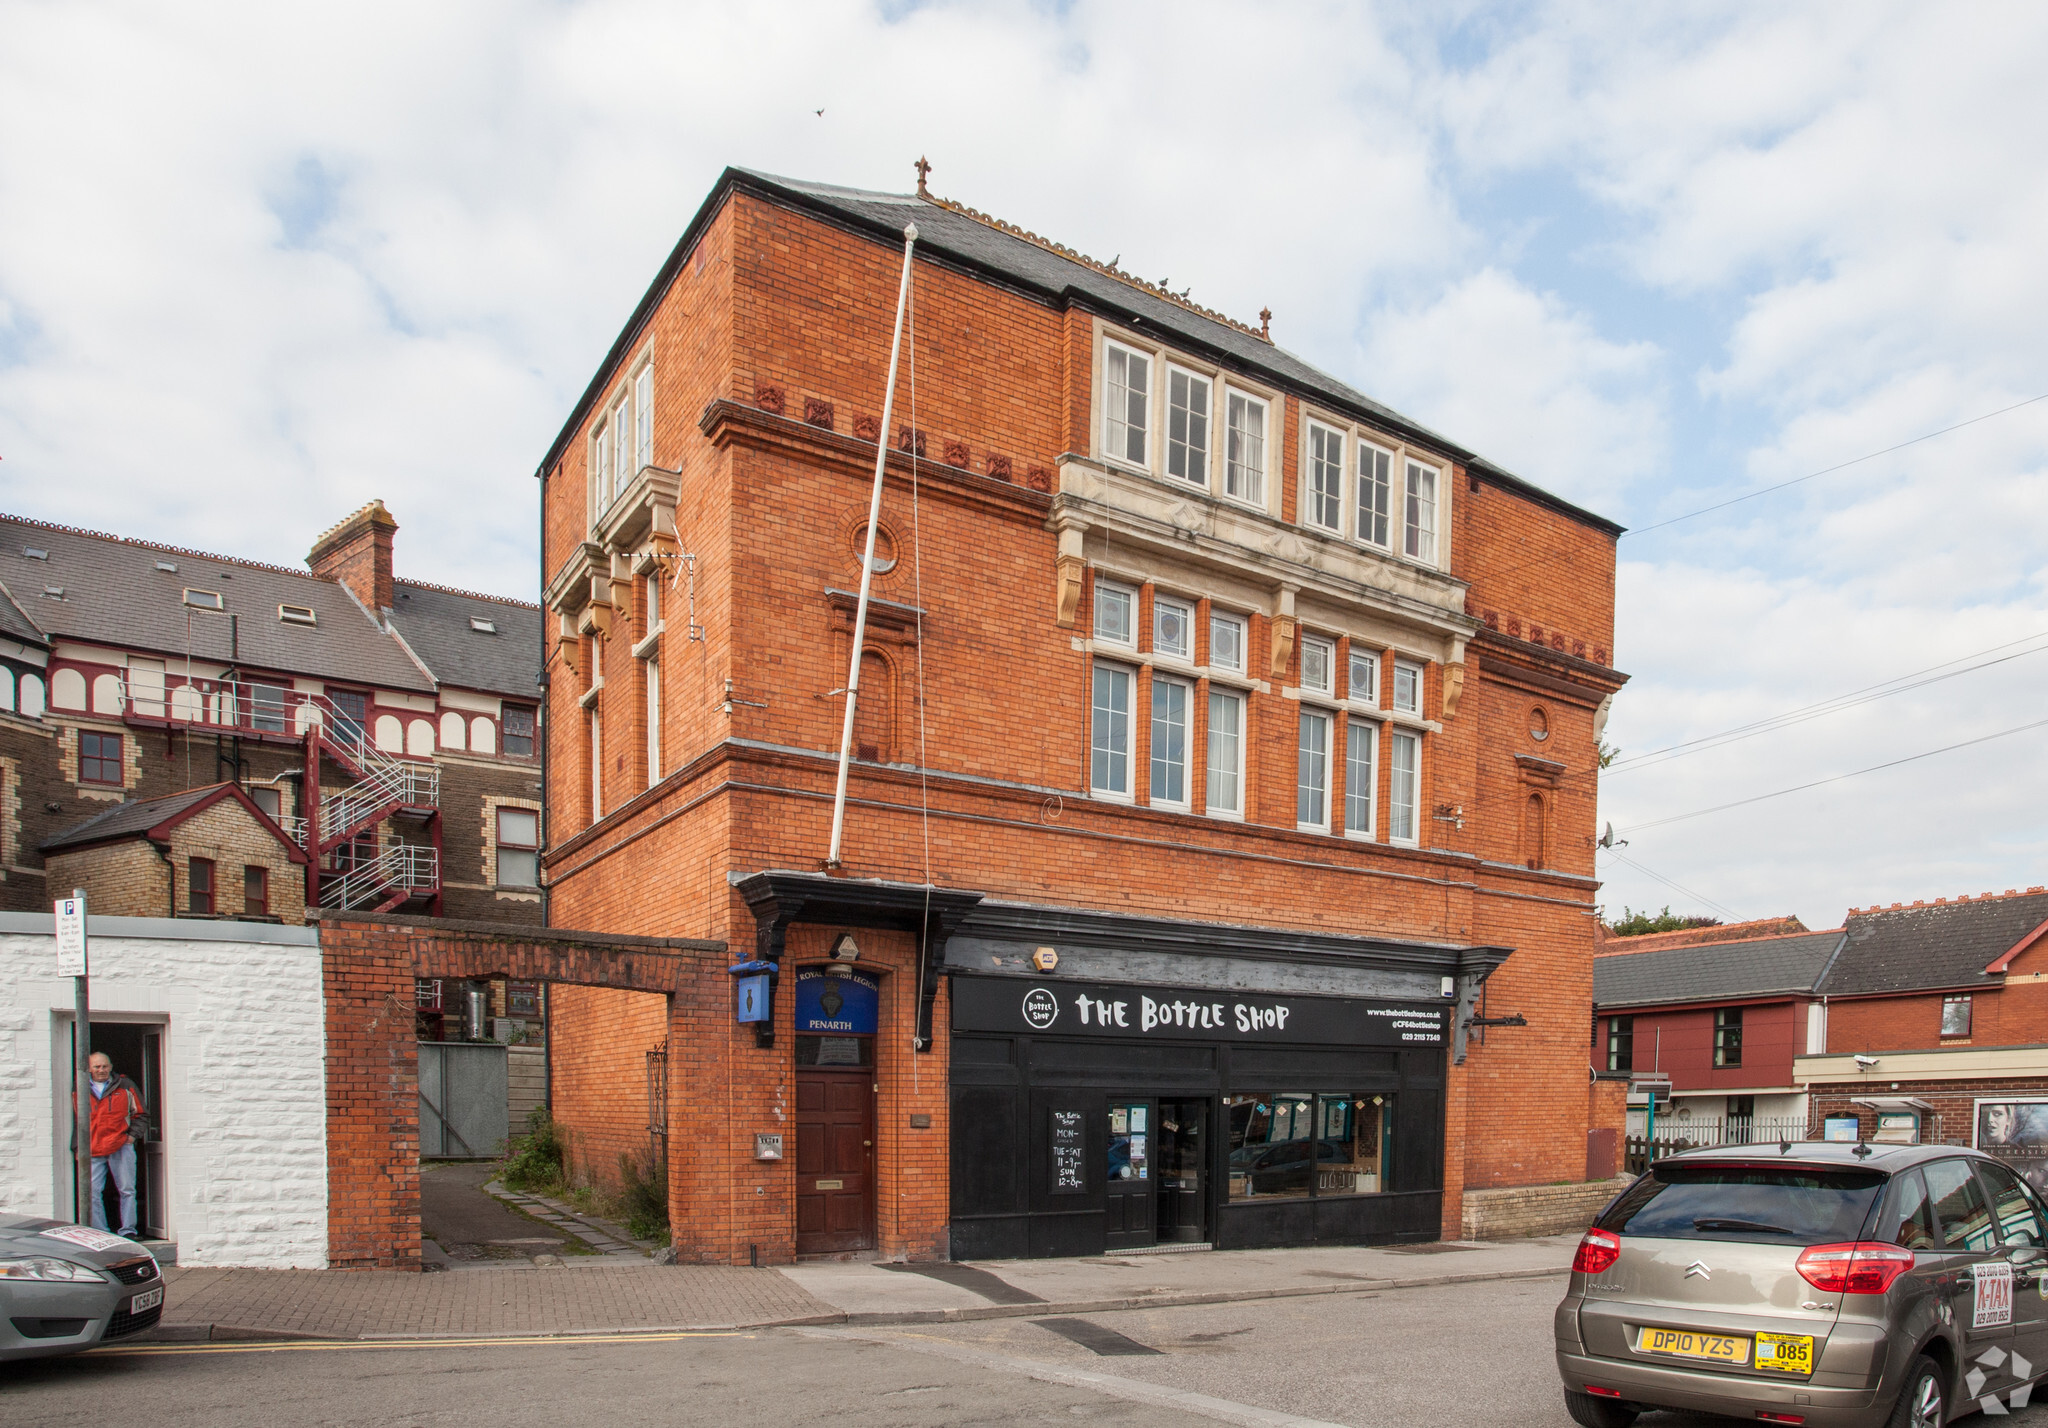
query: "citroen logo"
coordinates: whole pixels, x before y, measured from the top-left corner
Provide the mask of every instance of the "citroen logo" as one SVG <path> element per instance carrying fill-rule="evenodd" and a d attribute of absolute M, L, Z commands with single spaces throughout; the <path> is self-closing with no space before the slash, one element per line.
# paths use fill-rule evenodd
<path fill-rule="evenodd" d="M 1710 1268 L 1702 1261 L 1696 1260 L 1687 1267 L 1684 1277 L 1688 1279 L 1695 1277 L 1710 1279 L 1711 1275 Z"/>

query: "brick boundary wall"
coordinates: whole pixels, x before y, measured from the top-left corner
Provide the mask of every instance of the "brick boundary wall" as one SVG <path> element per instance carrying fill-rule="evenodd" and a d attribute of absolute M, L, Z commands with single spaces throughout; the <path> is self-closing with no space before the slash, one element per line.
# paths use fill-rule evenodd
<path fill-rule="evenodd" d="M 419 917 L 323 915 L 319 918 L 323 989 L 326 1003 L 329 1226 L 328 1259 L 330 1269 L 420 1269 L 417 1049 L 413 979 L 501 977 L 642 991 L 668 997 L 673 1020 L 678 992 L 702 984 L 712 972 L 725 978 L 726 945 L 720 941 L 615 936 Z"/>
<path fill-rule="evenodd" d="M 1494 1241 L 1564 1233 L 1584 1229 L 1613 1196 L 1634 1178 L 1622 1175 L 1612 1180 L 1466 1191 L 1463 1198 L 1462 1239 Z"/>

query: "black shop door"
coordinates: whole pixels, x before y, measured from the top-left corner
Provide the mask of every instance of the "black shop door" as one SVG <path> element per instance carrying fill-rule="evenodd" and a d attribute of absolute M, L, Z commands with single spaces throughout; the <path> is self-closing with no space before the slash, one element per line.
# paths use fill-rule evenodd
<path fill-rule="evenodd" d="M 1107 1109 L 1107 1163 L 1105 1249 L 1112 1250 L 1148 1247 L 1156 1243 L 1157 1178 L 1154 1157 L 1157 1136 L 1155 1106 L 1151 1100 L 1113 1100 Z"/>
<path fill-rule="evenodd" d="M 1158 1102 L 1154 1174 L 1157 1184 L 1156 1238 L 1158 1243 L 1198 1244 L 1208 1242 L 1206 1183 L 1209 1101 L 1202 1099 L 1162 1099 Z"/>

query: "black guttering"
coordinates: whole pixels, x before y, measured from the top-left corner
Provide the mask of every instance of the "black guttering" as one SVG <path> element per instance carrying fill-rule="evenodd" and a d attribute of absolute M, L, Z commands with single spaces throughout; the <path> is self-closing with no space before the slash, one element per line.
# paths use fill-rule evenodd
<path fill-rule="evenodd" d="M 739 189 L 822 221 L 893 245 L 901 240 L 900 229 L 847 212 L 803 191 L 776 183 L 766 176 L 728 166 L 691 221 L 602 362 L 535 474 L 544 481 L 608 386 L 615 368 L 633 346 L 703 233 L 733 190 Z M 1171 334 L 1176 345 L 1197 348 L 1223 366 L 1252 371 L 1273 386 L 1451 457 L 1472 474 L 1580 523 L 1618 538 L 1626 527 L 1562 499 L 1387 408 L 1364 406 L 1335 390 L 1306 391 L 1300 379 L 1203 343 L 1197 335 L 1184 331 Z M 920 240 L 919 257 L 1059 307 L 1071 306 L 1156 330 L 1135 308 L 1116 305 L 1070 284 L 1055 289 L 945 248 L 943 239 L 933 233 Z M 1213 321 L 1191 313 L 1190 322 Z"/>

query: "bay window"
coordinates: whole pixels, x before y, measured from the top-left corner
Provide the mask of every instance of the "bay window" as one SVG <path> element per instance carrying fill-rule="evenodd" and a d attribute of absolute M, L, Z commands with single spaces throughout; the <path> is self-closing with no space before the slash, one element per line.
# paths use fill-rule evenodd
<path fill-rule="evenodd" d="M 1359 448 L 1359 469 L 1357 539 L 1384 548 L 1389 545 L 1391 453 L 1361 442 Z"/>
<path fill-rule="evenodd" d="M 1169 383 L 1167 471 L 1169 475 L 1206 488 L 1208 471 L 1211 384 L 1207 378 L 1169 367 Z"/>
<path fill-rule="evenodd" d="M 1148 356 L 1110 342 L 1106 347 L 1105 358 L 1107 381 L 1104 442 L 1106 454 L 1114 459 L 1143 466 L 1148 463 L 1149 373 L 1151 360 Z"/>
<path fill-rule="evenodd" d="M 1262 400 L 1230 391 L 1227 406 L 1228 417 L 1225 495 L 1257 507 L 1264 504 L 1263 478 L 1265 467 L 1266 404 Z"/>
<path fill-rule="evenodd" d="M 1309 446 L 1305 519 L 1309 523 L 1334 533 L 1341 532 L 1344 437 L 1342 433 L 1312 422 L 1309 426 Z"/>
<path fill-rule="evenodd" d="M 1414 559 L 1432 565 L 1437 561 L 1437 470 L 1410 460 L 1407 464 L 1407 485 L 1404 526 L 1404 553 Z"/>

